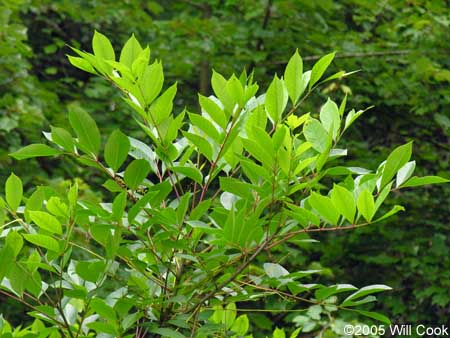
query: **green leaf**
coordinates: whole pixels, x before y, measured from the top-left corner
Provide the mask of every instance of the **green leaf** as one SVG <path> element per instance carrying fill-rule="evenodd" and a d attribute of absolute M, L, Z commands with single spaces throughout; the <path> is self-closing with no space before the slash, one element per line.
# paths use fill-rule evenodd
<path fill-rule="evenodd" d="M 341 118 L 343 117 L 345 110 L 347 102 L 347 98 L 348 94 L 345 94 L 344 98 L 341 103 L 339 107 L 339 114 Z"/>
<path fill-rule="evenodd" d="M 5 242 L 5 246 L 7 246 L 11 248 L 13 253 L 13 257 L 16 258 L 23 246 L 23 239 L 21 235 L 18 232 L 14 231 L 10 231 L 6 237 Z M 6 264 L 1 261 L 0 261 L 2 264 Z"/>
<path fill-rule="evenodd" d="M 9 246 L 3 246 L 0 250 L 0 283 L 1 283 L 4 277 L 9 274 L 9 272 L 11 268 L 14 264 L 15 255 L 14 254 L 14 249 Z"/>
<path fill-rule="evenodd" d="M 31 221 L 30 215 L 29 211 L 34 210 L 41 210 L 43 206 L 45 198 L 44 188 L 42 187 L 38 187 L 31 195 L 27 200 L 25 204 L 25 218 L 26 222 L 30 223 Z M 48 203 L 47 201 L 47 210 L 49 210 L 48 207 Z"/>
<path fill-rule="evenodd" d="M 302 172 L 305 168 L 309 168 L 307 169 L 310 170 L 310 165 L 316 161 L 317 161 L 318 157 L 319 156 L 314 156 L 305 159 L 299 162 L 299 163 L 295 169 L 294 172 L 295 175 L 297 175 Z"/>
<path fill-rule="evenodd" d="M 253 186 L 240 180 L 230 177 L 220 177 L 219 179 L 221 190 L 229 192 L 237 196 L 243 197 L 243 198 L 252 200 L 253 198 L 252 192 L 253 188 Z"/>
<path fill-rule="evenodd" d="M 401 211 L 404 211 L 405 209 L 403 206 L 399 205 L 395 205 L 392 209 L 382 216 L 371 223 L 381 222 L 379 221 L 381 221 L 388 218 Z"/>
<path fill-rule="evenodd" d="M 146 68 L 149 63 L 150 59 L 150 49 L 148 46 L 142 50 L 138 56 L 133 62 L 131 68 L 133 74 L 139 79 L 141 79 Z"/>
<path fill-rule="evenodd" d="M 172 329 L 166 328 L 159 328 L 151 330 L 152 333 L 155 333 L 161 335 L 161 337 L 178 338 L 186 338 L 184 335 Z"/>
<path fill-rule="evenodd" d="M 376 199 L 375 204 L 375 212 L 377 211 L 384 201 L 389 194 L 391 190 L 393 182 L 390 182 L 383 188 Z"/>
<path fill-rule="evenodd" d="M 11 173 L 11 174 L 6 181 L 5 187 L 6 201 L 13 212 L 16 212 L 18 208 L 20 205 L 23 195 L 23 189 L 22 182 L 19 177 L 18 177 L 13 173 Z"/>
<path fill-rule="evenodd" d="M 203 131 L 206 135 L 219 144 L 222 142 L 223 138 L 216 128 L 209 120 L 202 116 L 197 114 L 188 113 L 189 118 L 192 124 L 193 125 Z"/>
<path fill-rule="evenodd" d="M 302 87 L 301 92 L 302 92 L 307 88 L 310 81 L 311 75 L 311 70 L 304 72 L 302 76 L 301 89 Z"/>
<path fill-rule="evenodd" d="M 302 86 L 303 67 L 303 63 L 302 59 L 297 50 L 296 51 L 289 61 L 286 67 L 284 75 L 284 79 L 285 83 L 288 93 L 293 105 L 295 105 L 297 102 L 305 87 Z"/>
<path fill-rule="evenodd" d="M 90 306 L 94 312 L 98 314 L 101 318 L 105 319 L 110 322 L 114 322 L 115 321 L 117 317 L 115 312 L 113 308 L 112 308 L 103 300 L 99 298 L 93 298 L 91 301 Z"/>
<path fill-rule="evenodd" d="M 96 31 L 95 30 L 92 42 L 92 46 L 93 50 L 95 56 L 105 60 L 115 60 L 115 55 L 114 50 L 111 43 L 108 38 L 104 35 Z"/>
<path fill-rule="evenodd" d="M 185 166 L 183 167 L 171 167 L 170 170 L 176 173 L 179 173 L 185 176 L 190 178 L 201 185 L 203 182 L 203 176 L 200 170 L 195 167 L 191 167 Z"/>
<path fill-rule="evenodd" d="M 250 179 L 253 184 L 258 185 L 264 179 L 269 181 L 271 179 L 271 175 L 269 171 L 265 168 L 257 164 L 253 160 L 241 159 L 240 164 L 241 162 L 242 169 L 245 175 Z"/>
<path fill-rule="evenodd" d="M 197 148 L 199 152 L 205 156 L 209 161 L 212 161 L 213 154 L 213 150 L 211 145 L 208 141 L 201 137 L 197 135 L 183 131 L 182 130 L 183 135 Z"/>
<path fill-rule="evenodd" d="M 106 267 L 106 261 L 95 260 L 97 261 L 80 261 L 76 263 L 75 269 L 76 273 L 83 279 L 90 282 L 95 283 L 97 282 L 103 273 Z M 99 309 L 101 306 L 99 304 Z"/>
<path fill-rule="evenodd" d="M 25 284 L 28 278 L 29 281 L 29 276 L 25 273 L 24 272 L 23 268 L 21 267 L 17 264 L 13 264 L 10 268 L 8 274 L 8 279 L 10 280 L 10 284 L 13 290 L 21 297 L 25 289 Z"/>
<path fill-rule="evenodd" d="M 118 129 L 113 131 L 109 137 L 107 142 L 105 146 L 104 155 L 106 163 L 109 165 L 114 172 L 118 172 L 117 171 L 127 158 L 130 147 L 130 142 L 127 136 Z"/>
<path fill-rule="evenodd" d="M 237 318 L 236 319 L 230 329 L 232 331 L 238 336 L 244 336 L 247 331 L 248 331 L 249 327 L 249 320 L 247 316 L 248 315 L 242 315 Z"/>
<path fill-rule="evenodd" d="M 310 205 L 327 221 L 331 224 L 335 225 L 338 221 L 340 214 L 333 204 L 329 197 L 323 196 L 317 193 L 313 192 L 308 200 Z"/>
<path fill-rule="evenodd" d="M 108 323 L 97 321 L 93 322 L 90 322 L 85 325 L 90 329 L 92 329 L 98 332 L 106 333 L 108 337 L 110 336 L 114 337 L 118 337 L 117 332 L 116 327 Z M 102 336 L 100 335 L 96 335 L 100 337 Z"/>
<path fill-rule="evenodd" d="M 42 157 L 59 155 L 60 153 L 61 152 L 56 149 L 52 148 L 44 144 L 33 144 L 26 146 L 15 152 L 10 154 L 10 156 L 11 156 L 17 160 L 21 160 L 29 158 L 38 157 Z"/>
<path fill-rule="evenodd" d="M 288 204 L 288 207 L 292 210 L 288 211 L 290 216 L 292 217 L 301 224 L 305 228 L 312 225 L 315 226 L 319 226 L 320 222 L 320 220 L 318 216 L 307 209 L 296 206 L 297 205 Z"/>
<path fill-rule="evenodd" d="M 223 129 L 225 129 L 227 124 L 227 118 L 223 110 L 211 99 L 207 97 L 203 96 L 199 94 L 199 102 L 201 107 L 212 119 L 215 122 Z"/>
<path fill-rule="evenodd" d="M 6 211 L 2 205 L 2 200 L 1 200 L 0 201 L 0 229 L 2 228 L 5 222 L 6 218 Z M 1 198 L 0 196 L 0 200 Z"/>
<path fill-rule="evenodd" d="M 154 101 L 150 107 L 150 115 L 152 116 L 152 120 L 157 126 L 168 117 L 172 113 L 173 105 L 173 101 L 177 92 L 177 82 L 175 84 L 168 88 L 159 98 Z"/>
<path fill-rule="evenodd" d="M 368 222 L 370 222 L 375 212 L 375 204 L 373 195 L 366 189 L 364 189 L 359 195 L 357 201 L 357 207 L 359 211 L 366 220 Z"/>
<path fill-rule="evenodd" d="M 267 168 L 272 168 L 272 167 L 274 163 L 274 157 L 272 153 L 272 149 L 269 149 L 265 148 L 260 144 L 259 143 L 252 140 L 246 139 L 242 139 L 242 142 L 246 150 L 255 158 L 260 162 Z"/>
<path fill-rule="evenodd" d="M 138 140 L 131 137 L 128 137 L 128 138 L 130 142 L 130 148 L 129 155 L 134 158 L 137 159 L 143 159 L 147 160 L 152 168 L 152 171 L 156 173 L 157 169 L 155 162 L 155 158 L 156 159 L 154 151 L 146 144 Z"/>
<path fill-rule="evenodd" d="M 263 266 L 265 272 L 269 277 L 279 279 L 277 278 L 283 277 L 289 275 L 289 271 L 287 270 L 282 266 L 278 264 L 272 263 L 264 263 Z"/>
<path fill-rule="evenodd" d="M 311 72 L 311 76 L 309 84 L 309 88 L 310 90 L 313 86 L 313 85 L 317 83 L 323 75 L 326 70 L 331 63 L 334 58 L 335 54 L 335 52 L 334 52 L 324 56 L 317 61 L 313 67 Z"/>
<path fill-rule="evenodd" d="M 113 192 L 120 192 L 124 190 L 117 182 L 111 179 L 108 179 L 102 186 L 106 188 L 108 191 Z"/>
<path fill-rule="evenodd" d="M 415 161 L 411 161 L 406 163 L 403 167 L 401 167 L 397 173 L 396 180 L 396 186 L 397 188 L 407 180 L 410 178 L 415 169 L 416 163 Z"/>
<path fill-rule="evenodd" d="M 290 154 L 290 150 L 289 152 L 282 147 L 281 146 L 278 150 L 277 157 L 278 164 L 284 174 L 288 177 L 290 176 L 291 165 L 292 163 Z"/>
<path fill-rule="evenodd" d="M 384 285 L 369 285 L 371 286 L 367 286 L 360 289 L 356 292 L 347 297 L 341 305 L 342 306 L 349 306 L 354 301 L 370 294 L 377 293 L 388 290 L 391 290 L 392 288 L 388 286 Z"/>
<path fill-rule="evenodd" d="M 150 172 L 151 168 L 149 164 L 146 160 L 142 159 L 138 159 L 131 162 L 126 169 L 124 176 L 124 180 L 128 187 L 133 190 L 137 189 Z"/>
<path fill-rule="evenodd" d="M 198 220 L 206 213 L 209 208 L 211 204 L 211 199 L 206 199 L 200 203 L 191 211 L 190 216 L 190 220 Z"/>
<path fill-rule="evenodd" d="M 183 124 L 184 119 L 185 111 L 183 111 L 175 117 L 169 116 L 161 125 L 160 131 L 162 142 L 168 146 L 166 156 L 173 160 L 177 157 L 178 152 L 175 147 L 171 143 L 177 138 Z"/>
<path fill-rule="evenodd" d="M 254 126 L 252 136 L 254 141 L 256 141 L 262 148 L 266 150 L 269 155 L 274 158 L 275 156 L 275 147 L 273 141 L 270 136 L 264 129 L 257 126 Z"/>
<path fill-rule="evenodd" d="M 297 328 L 295 331 L 294 330 L 290 336 L 290 338 L 298 338 L 302 329 L 302 327 Z"/>
<path fill-rule="evenodd" d="M 60 223 L 57 218 L 45 212 L 41 211 L 30 211 L 30 217 L 33 222 L 40 228 L 51 233 L 62 234 L 62 228 Z"/>
<path fill-rule="evenodd" d="M 123 47 L 121 51 L 120 58 L 119 57 L 120 62 L 127 66 L 131 69 L 133 63 L 138 57 L 141 53 L 142 52 L 142 48 L 140 44 L 133 34 L 132 35 L 127 41 Z"/>
<path fill-rule="evenodd" d="M 415 176 L 411 178 L 406 182 L 401 185 L 401 188 L 412 187 L 425 185 L 434 184 L 438 184 L 450 182 L 450 180 L 447 179 L 439 176 L 431 176 L 419 177 Z"/>
<path fill-rule="evenodd" d="M 158 96 L 162 89 L 164 81 L 164 77 L 162 63 L 157 61 L 150 65 L 146 67 L 142 76 L 138 81 L 138 85 L 142 88 L 142 91 L 145 103 L 147 105 L 151 104 L 156 97 Z"/>
<path fill-rule="evenodd" d="M 84 52 L 77 49 L 73 47 L 69 47 L 82 58 L 88 62 L 93 67 L 95 71 L 97 71 L 101 73 L 108 74 L 111 72 L 112 68 L 108 65 L 106 60 L 96 56 L 93 54 Z"/>
<path fill-rule="evenodd" d="M 215 305 L 213 308 L 214 311 L 209 320 L 210 321 L 216 324 L 220 324 L 224 322 L 224 313 L 225 313 L 221 305 Z"/>
<path fill-rule="evenodd" d="M 258 127 L 263 130 L 266 130 L 267 120 L 268 120 L 267 115 L 267 114 L 263 105 L 259 105 L 252 111 L 251 111 L 247 120 L 245 123 L 245 130 L 249 139 L 255 138 L 253 136 L 255 127 Z"/>
<path fill-rule="evenodd" d="M 327 150 L 329 141 L 327 140 L 329 139 L 328 134 L 326 130 L 323 126 L 318 120 L 312 118 L 304 124 L 303 130 L 306 140 L 311 143 L 314 149 L 321 153 L 325 152 Z"/>
<path fill-rule="evenodd" d="M 280 329 L 277 327 L 276 327 L 273 333 L 273 338 L 286 338 L 286 335 L 284 329 Z"/>
<path fill-rule="evenodd" d="M 320 111 L 320 120 L 323 126 L 327 132 L 332 134 L 332 138 L 335 140 L 338 134 L 340 127 L 340 118 L 339 109 L 335 102 L 332 101 L 328 98 L 327 102 L 323 105 Z"/>
<path fill-rule="evenodd" d="M 352 193 L 343 187 L 335 184 L 331 193 L 331 199 L 334 205 L 345 218 L 352 224 L 353 224 L 354 219 L 356 211 L 356 203 Z"/>
<path fill-rule="evenodd" d="M 275 76 L 268 89 L 265 98 L 265 105 L 268 115 L 271 119 L 275 126 L 281 118 L 283 112 L 287 104 L 288 98 L 288 94 L 284 84 L 284 80 L 280 79 L 275 75 Z"/>
<path fill-rule="evenodd" d="M 127 198 L 127 192 L 123 191 L 117 195 L 114 200 L 112 206 L 112 214 L 114 219 L 118 221 L 122 219 L 124 211 L 126 206 Z"/>
<path fill-rule="evenodd" d="M 263 233 L 259 223 L 257 221 L 256 217 L 245 218 L 244 213 L 245 209 L 241 209 L 238 213 L 233 209 L 228 212 L 228 216 L 225 223 L 223 227 L 223 233 L 224 239 L 234 247 L 244 248 L 248 248 L 256 242 L 257 244 L 261 239 Z M 249 184 L 249 185 L 251 189 L 251 185 Z"/>
<path fill-rule="evenodd" d="M 226 88 L 228 95 L 232 100 L 232 101 L 236 103 L 241 107 L 244 105 L 244 89 L 241 83 L 237 77 L 233 74 L 229 80 L 227 81 Z"/>
<path fill-rule="evenodd" d="M 403 167 L 409 160 L 411 156 L 412 150 L 412 142 L 408 143 L 400 146 L 395 149 L 388 157 L 384 166 L 380 185 L 380 189 L 382 188 L 392 179 L 399 169 Z"/>
<path fill-rule="evenodd" d="M 330 152 L 332 147 L 332 137 L 331 132 L 328 136 L 327 142 L 327 146 L 325 150 L 320 154 L 318 156 L 316 160 L 315 166 L 316 168 L 316 172 L 319 173 L 328 160 L 330 156 Z M 346 153 L 344 149 L 345 155 Z"/>
<path fill-rule="evenodd" d="M 58 241 L 57 241 L 53 238 L 49 236 L 40 234 L 23 234 L 24 238 L 29 242 L 40 247 L 42 247 L 50 251 L 57 252 L 60 250 Z"/>
<path fill-rule="evenodd" d="M 78 184 L 76 181 L 70 188 L 67 196 L 69 203 L 70 209 L 74 209 L 77 203 L 78 195 Z"/>
<path fill-rule="evenodd" d="M 67 55 L 69 62 L 74 66 L 86 72 L 96 75 L 98 74 L 95 69 L 90 63 L 89 61 L 81 57 L 77 57 L 69 55 Z"/>
<path fill-rule="evenodd" d="M 294 129 L 298 127 L 307 121 L 310 117 L 310 113 L 307 113 L 300 116 L 293 115 L 289 115 L 286 121 L 287 125 L 292 129 Z"/>
<path fill-rule="evenodd" d="M 96 156 L 98 155 L 101 140 L 99 131 L 96 123 L 89 114 L 79 107 L 72 105 L 69 112 L 69 121 L 78 138 L 78 142 L 81 149 L 87 153 L 91 153 Z"/>
<path fill-rule="evenodd" d="M 381 314 L 374 312 L 365 311 L 361 310 L 353 310 L 358 313 L 359 313 L 364 316 L 370 318 L 377 320 L 386 324 L 390 326 L 391 322 L 389 318 Z"/>
<path fill-rule="evenodd" d="M 54 215 L 60 217 L 67 218 L 69 217 L 69 213 L 68 206 L 63 202 L 62 202 L 60 198 L 53 196 L 47 201 L 46 208 L 47 210 Z"/>
<path fill-rule="evenodd" d="M 235 320 L 237 312 L 235 303 L 229 303 L 224 310 L 224 323 L 226 328 L 229 329 L 230 329 Z"/>
<path fill-rule="evenodd" d="M 333 295 L 344 292 L 356 290 L 358 289 L 354 286 L 350 284 L 337 284 L 339 285 L 335 285 L 321 288 L 316 291 L 315 292 L 315 297 L 320 301 L 328 298 Z"/>
<path fill-rule="evenodd" d="M 227 85 L 227 80 L 219 73 L 213 70 L 211 81 L 211 85 L 216 96 L 220 100 L 224 107 L 227 118 L 230 116 L 233 111 L 234 107 L 233 101 L 230 97 L 226 89 Z"/>
<path fill-rule="evenodd" d="M 55 127 L 51 127 L 51 131 L 52 141 L 63 148 L 64 149 L 69 152 L 74 152 L 75 144 L 75 142 L 71 134 L 66 130 L 62 128 Z"/>
<path fill-rule="evenodd" d="M 347 115 L 345 121 L 344 131 L 350 127 L 356 119 L 364 113 L 365 112 L 361 110 L 355 113 L 355 111 L 353 108 Z"/>

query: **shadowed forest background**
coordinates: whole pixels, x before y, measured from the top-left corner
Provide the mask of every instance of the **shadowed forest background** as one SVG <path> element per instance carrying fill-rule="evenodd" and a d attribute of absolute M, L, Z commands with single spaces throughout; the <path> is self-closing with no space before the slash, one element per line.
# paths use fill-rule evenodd
<path fill-rule="evenodd" d="M 388 155 L 389 149 L 414 139 L 413 156 L 422 175 L 433 173 L 448 178 L 450 121 L 449 117 L 450 97 L 450 43 L 448 37 L 450 22 L 449 2 L 444 0 L 376 1 L 354 0 L 197 0 L 139 1 L 2 0 L 0 6 L 0 181 L 4 183 L 12 168 L 28 188 L 46 183 L 61 191 L 66 189 L 72 177 L 83 177 L 86 182 L 101 185 L 100 178 L 82 171 L 68 161 L 41 159 L 23 162 L 15 161 L 7 155 L 26 144 L 43 142 L 44 137 L 35 131 L 67 124 L 67 105 L 80 105 L 95 117 L 105 134 L 118 127 L 132 135 L 142 134 L 131 121 L 130 109 L 108 83 L 77 70 L 70 65 L 65 55 L 71 53 L 69 46 L 88 50 L 94 29 L 110 37 L 114 46 L 122 45 L 133 32 L 141 42 L 151 45 L 152 58 L 162 58 L 168 82 L 178 81 L 178 92 L 175 110 L 197 111 L 196 91 L 209 96 L 210 69 L 214 69 L 225 75 L 253 70 L 262 88 L 267 88 L 273 73 L 282 74 L 286 61 L 298 48 L 308 69 L 322 55 L 335 51 L 337 55 L 330 72 L 360 70 L 356 74 L 323 86 L 299 112 L 318 111 L 318 105 L 329 96 L 339 102 L 348 93 L 348 102 L 359 110 L 374 105 L 350 132 L 345 141 L 355 150 L 347 156 L 372 168 Z M 420 188 L 411 192 L 400 191 L 392 202 L 403 204 L 408 211 L 392 218 L 386 223 L 349 232 L 342 232 L 316 236 L 320 243 L 306 245 L 300 250 L 293 245 L 283 260 L 303 269 L 324 269 L 320 277 L 323 282 L 338 280 L 358 285 L 382 282 L 394 288 L 393 292 L 383 293 L 377 306 L 396 323 L 446 323 L 450 315 L 450 273 L 448 215 L 449 185 Z M 23 309 L 9 301 L 0 298 L 0 311 L 13 323 L 20 324 Z M 271 328 L 274 322 L 283 325 L 284 315 L 254 320 L 262 329 Z M 80 182 L 81 192 L 87 199 L 100 200 L 99 189 L 94 193 Z"/>

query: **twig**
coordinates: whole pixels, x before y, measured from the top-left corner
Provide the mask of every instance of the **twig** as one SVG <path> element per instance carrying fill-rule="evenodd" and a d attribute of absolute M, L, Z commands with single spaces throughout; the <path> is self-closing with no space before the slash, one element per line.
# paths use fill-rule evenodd
<path fill-rule="evenodd" d="M 315 228 L 311 228 L 311 227 L 292 232 L 286 235 L 286 236 L 279 240 L 274 242 L 267 246 L 267 249 L 270 249 L 302 233 L 319 232 L 328 231 L 332 231 L 345 230 L 354 229 L 366 226 L 371 224 L 373 223 L 364 223 L 360 224 L 356 224 L 345 226 L 332 227 L 326 228 L 327 227 Z"/>
<path fill-rule="evenodd" d="M 47 313 L 43 312 L 31 304 L 26 301 L 22 298 L 18 297 L 17 296 L 13 294 L 0 289 L 0 294 L 2 294 L 7 297 L 11 298 L 19 302 L 33 310 L 39 313 L 45 317 L 53 321 L 58 324 L 61 328 L 65 328 L 65 324 L 50 316 Z"/>
<path fill-rule="evenodd" d="M 239 283 L 261 290 L 273 293 L 284 296 L 287 298 L 290 298 L 299 301 L 306 302 L 312 304 L 320 304 L 320 302 L 316 302 L 308 299 L 297 296 L 281 291 L 261 286 L 246 282 L 242 281 L 239 281 Z"/>
<path fill-rule="evenodd" d="M 199 201 L 197 205 L 201 203 L 203 200 L 205 196 L 205 194 L 213 178 L 213 174 L 218 162 L 221 158 L 224 149 L 229 137 L 233 130 L 241 112 L 242 112 L 242 108 L 238 108 L 231 122 L 230 127 L 228 131 L 225 136 L 224 140 L 221 145 L 218 153 L 216 158 L 211 165 L 208 176 L 208 178 L 203 187 L 200 196 Z"/>
<path fill-rule="evenodd" d="M 336 54 L 335 59 L 353 58 L 364 57 L 375 57 L 395 55 L 406 55 L 411 53 L 411 50 L 390 50 L 388 51 L 363 52 L 361 52 Z M 307 56 L 301 57 L 305 61 L 312 61 L 319 60 L 323 55 L 310 55 L 312 56 Z M 272 61 L 262 64 L 268 64 L 283 65 L 288 63 L 285 61 Z"/>
<path fill-rule="evenodd" d="M 187 312 L 195 311 L 199 307 L 206 301 L 213 297 L 218 291 L 227 285 L 235 279 L 242 271 L 246 269 L 251 262 L 258 256 L 260 252 L 264 250 L 272 238 L 272 235 L 270 238 L 265 240 L 263 243 L 258 246 L 255 252 L 251 255 L 249 259 L 242 264 L 230 277 L 223 282 L 217 286 L 211 291 L 205 295 L 190 308 Z"/>

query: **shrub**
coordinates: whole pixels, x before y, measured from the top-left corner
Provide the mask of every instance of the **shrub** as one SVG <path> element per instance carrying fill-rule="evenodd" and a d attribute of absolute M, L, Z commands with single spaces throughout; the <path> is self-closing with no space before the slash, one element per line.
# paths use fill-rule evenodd
<path fill-rule="evenodd" d="M 106 179 L 102 187 L 111 198 L 101 204 L 79 196 L 76 180 L 64 197 L 48 187 L 37 187 L 29 197 L 24 197 L 21 179 L 13 174 L 6 180 L 5 197 L 1 199 L 0 293 L 24 304 L 35 321 L 31 326 L 13 332 L 5 320 L 1 320 L 0 331 L 7 336 L 52 337 L 132 337 L 157 336 L 178 337 L 243 336 L 252 332 L 246 312 L 253 302 L 263 302 L 271 294 L 285 299 L 283 311 L 306 309 L 312 319 L 325 312 L 331 318 L 346 310 L 388 324 L 389 318 L 360 306 L 375 301 L 374 294 L 391 288 L 377 284 L 360 288 L 347 284 L 326 285 L 306 283 L 317 270 L 291 271 L 271 259 L 271 251 L 311 241 L 306 235 L 310 233 L 349 230 L 377 223 L 402 210 L 398 205 L 384 215 L 377 212 L 391 191 L 405 188 L 447 181 L 437 176 L 412 177 L 416 162 L 410 161 L 412 143 L 397 147 L 374 172 L 363 168 L 342 166 L 339 161 L 348 151 L 337 147 L 341 136 L 364 111 L 349 110 L 346 114 L 346 98 L 339 106 L 329 98 L 317 114 L 298 114 L 303 101 L 322 83 L 348 74 L 341 72 L 321 80 L 335 54 L 324 55 L 310 71 L 303 72 L 302 60 L 297 51 L 291 58 L 282 77 L 275 76 L 265 94 L 257 96 L 258 86 L 250 73 L 227 78 L 214 71 L 211 82 L 215 96 L 199 96 L 200 113 L 172 112 L 177 88 L 176 82 L 163 91 L 164 77 L 161 61 L 150 62 L 150 48 L 142 48 L 133 35 L 126 43 L 117 59 L 108 38 L 96 32 L 93 39 L 93 54 L 72 48 L 78 56 L 69 56 L 70 62 L 80 69 L 104 78 L 123 93 L 123 99 L 135 111 L 135 121 L 147 136 L 148 140 L 137 140 L 116 129 L 109 135 L 104 146 L 99 128 L 87 112 L 78 106 L 69 106 L 69 121 L 75 136 L 65 129 L 54 127 L 44 135 L 54 146 L 31 144 L 12 154 L 17 160 L 46 156 L 71 156 L 90 170 L 101 173 Z M 329 329 L 339 334 L 340 327 L 333 321 Z M 274 329 L 274 337 L 284 337 L 284 330 Z M 298 328 L 290 336 L 295 337 L 302 328 Z"/>

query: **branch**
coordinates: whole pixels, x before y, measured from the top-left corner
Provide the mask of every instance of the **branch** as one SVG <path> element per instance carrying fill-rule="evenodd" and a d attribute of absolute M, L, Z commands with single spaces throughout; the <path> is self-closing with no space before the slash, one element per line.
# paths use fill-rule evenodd
<path fill-rule="evenodd" d="M 318 232 L 331 231 L 345 230 L 354 229 L 366 226 L 371 224 L 373 223 L 365 223 L 361 224 L 354 224 L 346 226 L 342 226 L 325 228 L 326 227 L 318 228 L 312 228 L 310 227 L 289 233 L 284 237 L 279 240 L 274 242 L 267 246 L 267 249 L 270 249 L 302 233 Z"/>
<path fill-rule="evenodd" d="M 301 297 L 285 292 L 278 290 L 262 286 L 247 282 L 242 281 L 238 281 L 240 284 L 258 289 L 263 291 L 268 292 L 282 296 L 292 299 L 296 301 L 300 301 L 312 304 L 321 304 L 321 302 L 315 301 L 314 301 Z"/>
<path fill-rule="evenodd" d="M 47 313 L 43 312 L 22 298 L 18 297 L 15 295 L 4 290 L 0 289 L 0 294 L 2 294 L 7 297 L 11 298 L 19 302 L 33 310 L 52 321 L 53 321 L 62 328 L 65 328 L 65 324 L 50 316 Z"/>
<path fill-rule="evenodd" d="M 190 308 L 189 307 L 188 312 L 191 312 L 197 309 L 206 301 L 213 297 L 220 290 L 227 285 L 235 280 L 253 261 L 263 250 L 268 249 L 268 244 L 274 239 L 278 232 L 285 223 L 287 218 L 282 221 L 282 217 L 281 216 L 276 230 L 271 236 L 266 238 L 263 242 L 254 248 L 254 253 L 244 262 L 240 265 L 230 277 L 220 284 L 215 286 L 213 290 L 208 293 L 204 296 Z M 267 226 L 269 226 L 272 219 L 270 219 Z M 240 255 L 239 260 L 244 256 Z M 225 264 L 221 267 L 224 268 Z"/>
<path fill-rule="evenodd" d="M 260 252 L 264 250 L 269 242 L 272 240 L 273 236 L 267 239 L 257 247 L 256 251 L 252 255 L 252 256 L 239 267 L 237 269 L 230 277 L 223 282 L 217 286 L 211 291 L 205 295 L 190 308 L 186 312 L 191 312 L 196 310 L 199 307 L 205 302 L 211 298 L 221 289 L 227 285 L 235 279 L 241 272 L 247 268 L 254 259 L 258 256 Z"/>
<path fill-rule="evenodd" d="M 213 177 L 214 171 L 218 163 L 221 158 L 223 151 L 228 140 L 242 111 L 243 108 L 238 108 L 238 110 L 236 110 L 235 114 L 232 118 L 229 129 L 225 136 L 224 140 L 221 145 L 218 153 L 216 158 L 211 165 L 208 176 L 208 178 L 203 187 L 200 196 L 199 201 L 197 205 L 201 203 L 202 202 L 204 198 L 210 183 L 213 179 Z"/>
<path fill-rule="evenodd" d="M 406 55 L 411 53 L 411 50 L 390 50 L 386 51 L 364 52 L 348 53 L 344 53 L 338 54 L 333 58 L 338 59 L 350 58 L 367 57 L 380 57 L 394 55 Z M 313 55 L 309 56 L 301 57 L 305 61 L 313 61 L 318 60 L 324 55 Z M 277 64 L 284 65 L 288 63 L 284 61 L 274 61 L 272 62 L 268 62 L 263 64 L 272 64 L 279 65 Z"/>

